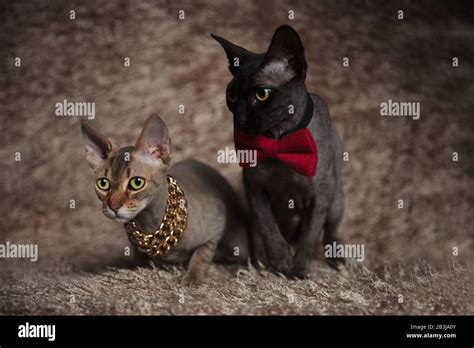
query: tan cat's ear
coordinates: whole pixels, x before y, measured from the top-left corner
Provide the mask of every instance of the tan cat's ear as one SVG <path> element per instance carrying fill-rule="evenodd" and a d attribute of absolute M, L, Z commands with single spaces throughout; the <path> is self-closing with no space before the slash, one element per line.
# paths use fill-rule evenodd
<path fill-rule="evenodd" d="M 148 158 L 154 161 L 161 161 L 164 163 L 169 164 L 171 151 L 171 141 L 166 123 L 157 115 L 151 115 L 146 121 L 136 145 L 136 148 L 144 155 Z"/>
<path fill-rule="evenodd" d="M 137 150 L 148 159 L 156 162 L 157 163 L 163 162 L 169 165 L 171 149 L 171 141 L 169 135 L 168 129 L 164 121 L 157 115 L 151 115 L 145 123 L 136 145 Z"/>
<path fill-rule="evenodd" d="M 85 144 L 86 154 L 86 158 L 90 166 L 94 171 L 104 164 L 113 148 L 112 143 L 104 136 L 95 129 L 88 123 L 85 121 L 81 121 L 81 126 L 82 136 Z"/>

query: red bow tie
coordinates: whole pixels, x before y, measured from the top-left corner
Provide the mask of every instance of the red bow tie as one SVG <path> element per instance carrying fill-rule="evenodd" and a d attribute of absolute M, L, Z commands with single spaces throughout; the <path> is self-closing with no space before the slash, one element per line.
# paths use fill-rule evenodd
<path fill-rule="evenodd" d="M 317 145 L 310 131 L 306 128 L 302 129 L 278 139 L 269 138 L 262 135 L 258 135 L 248 134 L 236 128 L 234 130 L 234 140 L 236 150 L 257 150 L 257 164 L 268 158 L 274 158 L 283 162 L 300 174 L 310 177 L 315 176 L 318 162 Z M 240 167 L 249 167 L 251 163 L 245 163 L 239 162 Z"/>

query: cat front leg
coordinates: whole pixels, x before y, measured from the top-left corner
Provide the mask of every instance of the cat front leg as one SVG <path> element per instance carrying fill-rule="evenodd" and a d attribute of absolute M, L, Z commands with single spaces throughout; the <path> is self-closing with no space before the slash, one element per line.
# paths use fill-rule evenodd
<path fill-rule="evenodd" d="M 307 277 L 309 265 L 314 255 L 314 252 L 317 246 L 324 223 L 326 221 L 327 209 L 323 204 L 317 204 L 317 198 L 313 198 L 310 208 L 306 212 L 303 218 L 299 233 L 296 250 L 294 264 L 294 268 L 291 275 L 294 278 L 303 279 Z"/>
<path fill-rule="evenodd" d="M 188 265 L 188 269 L 184 277 L 182 278 L 181 283 L 183 285 L 197 285 L 205 283 L 207 274 L 210 267 L 212 263 L 218 243 L 218 238 L 211 240 L 205 244 L 201 245 L 194 251 L 192 256 Z"/>
<path fill-rule="evenodd" d="M 258 234 L 265 249 L 262 249 L 260 243 L 253 243 L 252 248 L 252 256 L 258 258 L 254 263 L 267 261 L 271 269 L 290 277 L 293 266 L 293 258 L 288 244 L 282 235 L 274 217 L 269 201 L 262 189 L 250 184 L 250 180 L 246 180 L 244 175 L 245 187 L 249 206 L 251 221 L 251 233 Z M 252 238 L 253 242 L 258 241 L 258 238 Z"/>

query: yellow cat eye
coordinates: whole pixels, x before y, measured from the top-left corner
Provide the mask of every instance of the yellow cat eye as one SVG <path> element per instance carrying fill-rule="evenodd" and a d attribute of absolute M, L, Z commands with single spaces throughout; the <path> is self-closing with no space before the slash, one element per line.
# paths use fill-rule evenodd
<path fill-rule="evenodd" d="M 258 101 L 263 102 L 267 100 L 270 96 L 272 92 L 272 89 L 267 87 L 258 87 L 256 90 L 255 96 Z"/>
<path fill-rule="evenodd" d="M 107 178 L 103 177 L 97 180 L 96 184 L 99 189 L 102 190 L 106 191 L 110 189 L 110 182 Z"/>
<path fill-rule="evenodd" d="M 138 177 L 138 176 L 130 179 L 129 184 L 130 188 L 134 190 L 139 190 L 144 187 L 145 183 L 145 179 L 142 177 Z"/>

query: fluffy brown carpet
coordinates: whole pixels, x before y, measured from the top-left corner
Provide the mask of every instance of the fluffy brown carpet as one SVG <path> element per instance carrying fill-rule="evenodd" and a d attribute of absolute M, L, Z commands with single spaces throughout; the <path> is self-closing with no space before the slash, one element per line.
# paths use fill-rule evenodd
<path fill-rule="evenodd" d="M 395 314 L 474 314 L 473 283 L 473 162 L 474 56 L 472 10 L 462 2 L 346 2 L 332 1 L 160 1 L 105 1 L 83 2 L 53 1 L 2 3 L 0 13 L 0 72 L 1 160 L 0 243 L 38 243 L 39 261 L 0 259 L 0 314 Z M 330 270 L 322 260 L 315 261 L 309 280 L 292 281 L 250 268 L 238 271 L 216 267 L 206 286 L 186 288 L 179 286 L 182 269 L 156 270 L 130 267 L 123 248 L 129 246 L 122 227 L 103 217 L 86 161 L 77 118 L 55 116 L 55 104 L 63 100 L 96 102 L 96 118 L 92 123 L 122 146 L 134 142 L 147 115 L 157 111 L 169 125 L 173 141 L 173 161 L 194 157 L 216 167 L 241 191 L 239 166 L 216 163 L 216 150 L 232 145 L 231 116 L 225 105 L 225 86 L 230 77 L 224 52 L 208 35 L 213 32 L 254 51 L 265 51 L 276 27 L 285 22 L 295 27 L 304 41 L 309 68 L 307 87 L 325 98 L 350 158 L 343 171 L 346 212 L 339 232 L 344 241 L 365 244 L 366 259 L 363 263 L 352 262 L 341 273 Z M 381 117 L 379 105 L 388 99 L 421 102 L 421 119 Z M 342 67 L 342 57 L 350 57 L 350 67 Z M 405 20 L 397 20 L 397 10 L 403 9 Z M 178 10 L 185 10 L 185 20 L 178 20 Z M 288 20 L 288 10 L 295 10 L 295 20 Z M 21 57 L 21 67 L 14 67 L 14 57 Z M 124 67 L 124 57 L 131 57 L 131 67 Z M 459 67 L 452 67 L 452 57 L 459 57 Z M 75 10 L 76 20 L 69 20 L 69 10 Z M 185 115 L 177 113 L 180 104 L 185 105 Z M 452 161 L 453 152 L 459 153 L 459 162 Z M 16 151 L 21 153 L 21 162 L 14 161 Z M 404 201 L 403 210 L 396 207 L 399 199 Z M 68 208 L 73 198 L 76 209 Z"/>

